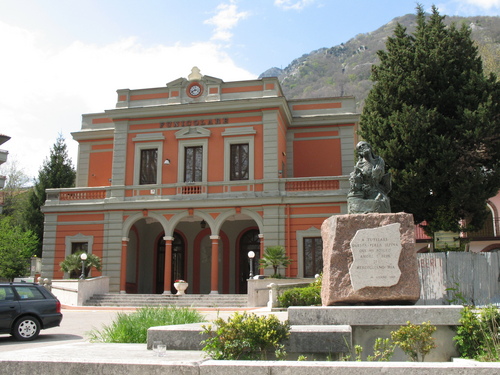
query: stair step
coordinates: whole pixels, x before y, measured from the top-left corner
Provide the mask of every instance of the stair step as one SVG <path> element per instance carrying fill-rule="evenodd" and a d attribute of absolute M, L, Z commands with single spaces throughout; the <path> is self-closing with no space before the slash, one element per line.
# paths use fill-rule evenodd
<path fill-rule="evenodd" d="M 247 307 L 247 295 L 240 295 L 196 294 L 174 295 L 148 294 L 118 294 L 108 293 L 95 295 L 89 298 L 84 304 L 86 306 L 120 306 L 127 307 L 154 306 L 163 306 L 174 305 L 184 307 Z"/>

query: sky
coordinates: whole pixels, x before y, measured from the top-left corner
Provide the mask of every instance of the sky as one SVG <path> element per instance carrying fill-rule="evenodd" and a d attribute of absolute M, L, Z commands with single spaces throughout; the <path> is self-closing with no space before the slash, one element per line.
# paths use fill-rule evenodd
<path fill-rule="evenodd" d="M 72 139 L 71 133 L 81 129 L 81 114 L 101 112 L 116 107 L 116 89 L 161 87 L 178 78 L 187 77 L 194 65 L 204 74 L 227 81 L 254 79 L 271 67 L 284 68 L 296 58 L 320 48 L 335 46 L 360 34 L 375 30 L 396 17 L 415 12 L 416 1 L 404 0 L 182 0 L 0 0 L 0 110 L 0 133 L 12 137 L 1 148 L 9 152 L 9 161 L 0 167 L 0 174 L 5 174 L 12 163 L 32 179 L 36 178 L 53 145 L 60 134 L 65 138 L 70 158 L 76 168 L 78 143 Z M 500 0 L 419 0 L 426 11 L 435 3 L 442 15 L 474 16 L 479 15 L 500 16 Z"/>

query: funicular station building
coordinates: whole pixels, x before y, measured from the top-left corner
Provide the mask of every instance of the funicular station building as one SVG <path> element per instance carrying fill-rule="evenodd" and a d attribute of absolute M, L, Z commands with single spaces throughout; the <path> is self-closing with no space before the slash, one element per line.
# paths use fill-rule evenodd
<path fill-rule="evenodd" d="M 42 273 L 45 277 L 64 278 L 59 263 L 69 254 L 83 249 L 102 258 L 102 274 L 110 277 L 110 291 L 126 293 L 172 293 L 174 280 L 182 279 L 190 282 L 188 293 L 246 293 L 246 281 L 249 275 L 249 251 L 255 251 L 254 265 L 267 246 L 283 245 L 293 261 L 286 271 L 286 277 L 312 277 L 322 270 L 322 247 L 320 229 L 324 220 L 334 214 L 345 214 L 348 177 L 354 164 L 355 131 L 359 120 L 354 97 L 287 100 L 276 78 L 229 82 L 202 74 L 194 67 L 188 77 L 175 80 L 160 88 L 118 90 L 116 108 L 82 116 L 82 129 L 72 134 L 79 145 L 76 187 L 69 189 L 49 189 L 44 207 L 45 223 Z M 93 269 L 92 276 L 101 275 Z"/>

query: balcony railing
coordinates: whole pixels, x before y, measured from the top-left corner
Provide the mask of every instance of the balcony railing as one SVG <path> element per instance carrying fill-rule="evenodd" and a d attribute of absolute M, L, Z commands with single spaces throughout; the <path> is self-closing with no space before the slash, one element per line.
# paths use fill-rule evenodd
<path fill-rule="evenodd" d="M 189 184 L 189 185 L 179 187 L 177 190 L 179 194 L 186 195 L 201 194 L 206 192 L 206 189 L 204 189 L 204 186 L 198 185 Z"/>
<path fill-rule="evenodd" d="M 308 191 L 329 190 L 338 190 L 340 187 L 340 181 L 337 179 L 330 179 L 328 180 L 297 180 L 287 181 L 285 185 L 286 191 Z"/>
<path fill-rule="evenodd" d="M 338 176 L 334 177 L 318 177 L 244 181 L 211 182 L 152 185 L 114 186 L 85 188 L 47 189 L 47 205 L 69 203 L 77 201 L 95 201 L 120 197 L 124 200 L 130 201 L 139 200 L 166 199 L 171 200 L 225 198 L 250 198 L 262 196 L 309 196 L 321 194 L 330 194 L 341 195 L 347 193 L 348 183 L 348 176 Z"/>
<path fill-rule="evenodd" d="M 102 199 L 106 198 L 106 190 L 93 190 L 89 191 L 84 191 L 64 192 L 60 192 L 59 196 L 59 200 L 64 201 L 87 200 L 91 200 Z"/>

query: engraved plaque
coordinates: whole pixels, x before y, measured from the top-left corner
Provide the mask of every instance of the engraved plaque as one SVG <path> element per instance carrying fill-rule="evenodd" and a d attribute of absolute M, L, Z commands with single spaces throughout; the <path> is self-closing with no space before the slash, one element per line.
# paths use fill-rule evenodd
<path fill-rule="evenodd" d="M 349 269 L 349 273 L 353 289 L 356 291 L 366 287 L 388 287 L 398 284 L 401 275 L 401 271 L 398 265 L 402 247 L 400 233 L 400 223 L 396 223 L 376 228 L 358 230 L 354 236 L 350 244 L 353 257 L 353 262 Z"/>

